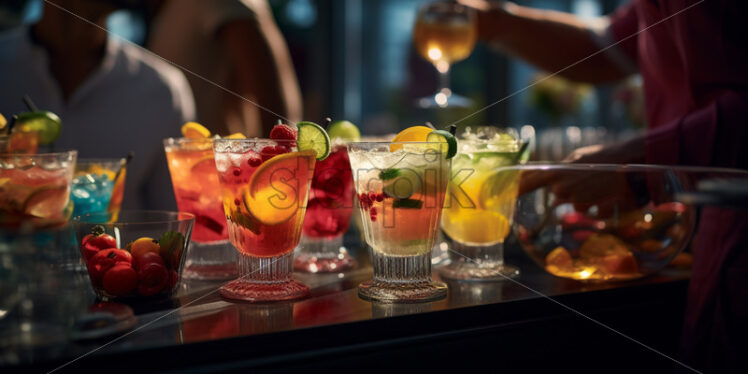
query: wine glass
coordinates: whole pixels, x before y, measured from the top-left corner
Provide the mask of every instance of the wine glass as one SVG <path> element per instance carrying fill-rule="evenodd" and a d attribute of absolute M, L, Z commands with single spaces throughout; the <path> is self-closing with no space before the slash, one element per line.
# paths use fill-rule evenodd
<path fill-rule="evenodd" d="M 419 10 L 413 33 L 415 47 L 420 55 L 432 63 L 440 74 L 440 87 L 435 95 L 419 99 L 417 103 L 421 108 L 446 107 L 468 107 L 472 102 L 467 98 L 454 94 L 449 87 L 449 76 L 451 65 L 468 57 L 474 49 L 477 37 L 475 11 L 469 8 L 453 2 L 436 2 L 423 5 Z"/>

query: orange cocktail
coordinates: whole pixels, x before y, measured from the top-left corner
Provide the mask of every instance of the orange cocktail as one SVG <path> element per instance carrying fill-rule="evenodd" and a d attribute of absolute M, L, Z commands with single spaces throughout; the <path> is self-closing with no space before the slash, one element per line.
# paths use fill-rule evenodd
<path fill-rule="evenodd" d="M 214 155 L 220 183 L 224 211 L 227 218 L 229 239 L 239 253 L 239 267 L 240 277 L 221 288 L 220 293 L 228 298 L 252 301 L 285 300 L 306 296 L 309 292 L 308 287 L 295 281 L 292 276 L 293 264 L 293 250 L 298 245 L 311 181 L 315 164 L 315 151 L 297 151 L 296 140 L 244 139 L 219 139 L 214 141 Z"/>
<path fill-rule="evenodd" d="M 178 210 L 195 214 L 195 222 L 190 247 L 190 254 L 187 259 L 184 277 L 196 279 L 228 279 L 236 276 L 236 253 L 229 244 L 226 220 L 222 204 L 221 191 L 213 153 L 211 138 L 189 139 L 191 138 L 170 138 L 163 141 Z"/>

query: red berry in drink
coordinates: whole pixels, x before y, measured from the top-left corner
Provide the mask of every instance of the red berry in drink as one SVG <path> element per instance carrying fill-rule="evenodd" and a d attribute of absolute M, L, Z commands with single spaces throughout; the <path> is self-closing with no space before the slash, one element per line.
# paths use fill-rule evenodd
<path fill-rule="evenodd" d="M 270 135 L 270 139 L 278 139 L 297 140 L 297 130 L 288 125 L 284 124 L 278 124 L 271 130 Z"/>

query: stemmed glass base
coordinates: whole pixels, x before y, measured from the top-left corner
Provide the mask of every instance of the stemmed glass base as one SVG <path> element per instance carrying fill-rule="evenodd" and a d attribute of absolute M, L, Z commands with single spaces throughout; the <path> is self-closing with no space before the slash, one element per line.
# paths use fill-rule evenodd
<path fill-rule="evenodd" d="M 431 256 L 430 252 L 421 255 L 409 256 L 389 256 L 370 249 L 370 254 L 374 271 L 374 279 L 360 284 L 359 289 L 359 295 L 362 299 L 387 303 L 412 303 L 434 301 L 446 297 L 448 287 L 445 283 L 431 280 Z"/>
<path fill-rule="evenodd" d="M 439 269 L 439 273 L 442 278 L 463 281 L 501 281 L 519 276 L 519 269 L 511 265 L 505 264 L 503 258 L 503 243 L 499 243 L 485 246 L 475 246 L 463 244 L 454 241 L 450 253 L 451 263 Z"/>
<path fill-rule="evenodd" d="M 355 269 L 358 265 L 356 260 L 349 254 L 347 250 L 342 244 L 342 236 L 331 239 L 320 239 L 303 236 L 295 256 L 294 267 L 295 271 L 314 273 L 334 273 L 347 271 Z"/>
<path fill-rule="evenodd" d="M 472 104 L 472 100 L 466 97 L 452 93 L 452 91 L 448 88 L 442 88 L 433 95 L 416 99 L 416 105 L 421 108 L 425 109 L 434 108 L 445 108 L 449 107 L 456 108 L 469 108 Z"/>
<path fill-rule="evenodd" d="M 183 274 L 182 276 L 187 279 L 210 280 L 219 280 L 235 278 L 238 275 L 236 250 L 233 248 L 228 240 L 209 243 L 199 243 L 192 241 L 190 245 Z"/>
<path fill-rule="evenodd" d="M 293 279 L 292 267 L 293 261 L 293 251 L 277 257 L 255 257 L 243 254 L 239 255 L 239 267 L 240 277 L 222 286 L 219 291 L 222 296 L 231 299 L 253 302 L 276 301 L 292 300 L 307 297 L 310 293 L 309 287 Z"/>

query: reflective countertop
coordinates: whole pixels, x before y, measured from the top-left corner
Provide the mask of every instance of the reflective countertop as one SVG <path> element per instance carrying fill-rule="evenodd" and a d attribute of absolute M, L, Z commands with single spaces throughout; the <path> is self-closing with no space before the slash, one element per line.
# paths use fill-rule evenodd
<path fill-rule="evenodd" d="M 238 356 L 245 360 L 265 360 L 290 354 L 303 354 L 313 351 L 438 333 L 452 329 L 467 329 L 490 324 L 504 324 L 542 317 L 548 313 L 573 314 L 577 309 L 597 306 L 612 307 L 641 302 L 645 299 L 655 300 L 676 290 L 682 293 L 689 277 L 688 270 L 668 268 L 653 276 L 623 283 L 585 283 L 554 277 L 532 262 L 515 246 L 508 246 L 506 260 L 522 270 L 518 279 L 495 282 L 448 282 L 448 296 L 440 301 L 417 304 L 387 304 L 373 303 L 360 299 L 357 294 L 357 285 L 373 276 L 366 253 L 356 241 L 347 240 L 350 251 L 360 263 L 358 270 L 335 274 L 313 274 L 295 273 L 295 277 L 311 287 L 311 297 L 299 301 L 258 304 L 230 301 L 221 297 L 217 291 L 222 283 L 191 280 L 183 281 L 177 297 L 169 305 L 130 305 L 135 313 L 126 329 L 93 339 L 82 339 L 61 344 L 54 350 L 35 355 L 32 364 L 46 371 L 57 368 L 67 371 L 88 368 L 116 357 L 151 357 L 158 352 L 163 369 L 174 368 L 176 355 L 184 362 L 195 361 L 195 365 L 211 362 L 194 352 L 210 352 L 211 358 L 221 354 L 232 355 L 219 362 L 229 362 Z M 124 362 L 123 367 L 136 364 Z M 230 354 L 235 348 L 241 351 Z"/>

